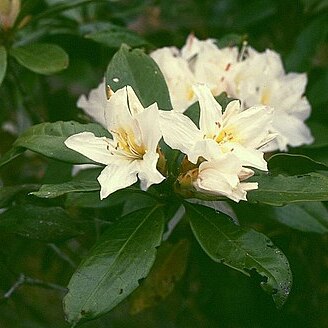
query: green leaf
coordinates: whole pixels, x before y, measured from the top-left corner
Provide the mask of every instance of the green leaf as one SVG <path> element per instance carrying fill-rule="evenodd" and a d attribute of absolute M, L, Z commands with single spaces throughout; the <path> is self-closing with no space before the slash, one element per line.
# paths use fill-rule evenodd
<path fill-rule="evenodd" d="M 204 206 L 193 204 L 186 204 L 186 214 L 189 219 L 193 233 L 203 249 L 214 261 L 220 262 L 245 274 L 249 275 L 252 270 L 256 270 L 264 279 L 261 283 L 261 287 L 267 292 L 271 294 L 278 308 L 282 307 L 288 297 L 292 283 L 292 277 L 288 261 L 284 254 L 264 235 L 251 229 L 238 226 L 231 222 L 230 218 L 222 213 L 218 213 L 214 210 Z"/>
<path fill-rule="evenodd" d="M 323 234 L 328 232 L 328 212 L 326 208 L 322 203 L 318 202 L 308 202 L 310 203 L 294 204 L 288 205 L 281 207 L 273 208 L 274 213 L 273 218 L 277 221 L 294 229 L 306 232 L 311 232 L 316 233 Z"/>
<path fill-rule="evenodd" d="M 43 11 L 39 14 L 32 17 L 31 21 L 34 22 L 38 20 L 50 17 L 55 16 L 64 11 L 65 11 L 82 6 L 83 6 L 87 5 L 91 3 L 96 3 L 105 2 L 108 0 L 72 0 L 68 2 L 67 1 L 63 1 L 59 3 L 53 5 L 49 7 L 49 9 Z"/>
<path fill-rule="evenodd" d="M 285 63 L 288 71 L 298 71 L 300 72 L 309 70 L 311 63 L 313 57 L 316 51 L 319 44 L 323 43 L 328 34 L 328 22 L 325 15 L 312 20 L 310 24 L 300 33 L 297 39 L 294 47 L 286 59 Z"/>
<path fill-rule="evenodd" d="M 328 176 L 326 175 L 315 173 L 309 173 L 309 174 L 289 176 L 279 175 L 259 174 L 246 181 L 255 181 L 259 183 L 258 189 L 247 192 L 247 198 L 249 202 L 269 204 L 275 206 L 281 206 L 289 203 L 313 201 L 324 201 L 328 200 Z"/>
<path fill-rule="evenodd" d="M 13 160 L 24 152 L 26 150 L 23 148 L 18 148 L 15 147 L 11 149 L 0 158 L 0 167 L 1 167 Z"/>
<path fill-rule="evenodd" d="M 220 48 L 228 47 L 241 46 L 243 43 L 247 38 L 247 36 L 243 35 L 236 34 L 230 33 L 232 34 L 227 34 L 221 38 L 217 40 L 216 41 L 217 46 Z"/>
<path fill-rule="evenodd" d="M 315 149 L 319 148 L 326 147 L 328 146 L 328 128 L 326 124 L 312 121 L 313 122 L 308 122 L 308 125 L 311 130 L 312 134 L 314 138 L 314 143 L 313 143 L 309 145 L 303 146 L 303 148 L 310 149 Z M 328 85 L 328 78 L 327 81 L 325 85 Z"/>
<path fill-rule="evenodd" d="M 108 131 L 98 124 L 93 123 L 87 124 L 82 124 L 72 121 L 65 122 L 59 121 L 54 123 L 42 123 L 31 127 L 20 136 L 18 138 L 13 145 L 13 149 L 3 156 L 0 162 L 0 166 L 2 166 L 15 158 L 26 149 L 33 151 L 53 159 L 77 164 L 94 163 L 93 161 L 78 153 L 66 147 L 64 141 L 71 135 L 82 132 L 91 132 L 98 136 L 104 136 L 108 137 L 110 136 Z"/>
<path fill-rule="evenodd" d="M 167 298 L 175 288 L 175 286 L 183 276 L 186 270 L 190 246 L 188 240 L 184 239 L 173 245 L 166 243 L 160 246 L 154 265 L 149 274 L 140 287 L 132 294 L 130 313 L 135 314 L 140 313 L 146 309 L 157 305 L 161 301 Z"/>
<path fill-rule="evenodd" d="M 107 229 L 81 264 L 70 280 L 68 287 L 69 291 L 64 300 L 64 307 L 67 319 L 70 323 L 75 324 L 81 321 L 89 320 L 97 317 L 109 311 L 129 295 L 134 290 L 139 286 L 139 280 L 146 277 L 155 260 L 156 252 L 156 247 L 160 245 L 164 227 L 164 217 L 160 207 L 154 207 L 141 210 L 131 213 L 124 217 Z"/>
<path fill-rule="evenodd" d="M 113 27 L 112 29 L 103 31 L 99 31 L 92 33 L 86 35 L 85 37 L 92 40 L 96 42 L 112 48 L 118 48 L 124 43 L 132 47 L 138 47 L 143 46 L 149 43 L 144 39 L 135 33 L 126 29 L 119 27 Z"/>
<path fill-rule="evenodd" d="M 0 47 L 0 87 L 2 83 L 6 73 L 7 65 L 7 53 L 5 47 L 1 46 Z"/>
<path fill-rule="evenodd" d="M 288 154 L 284 153 L 282 154 L 278 154 L 274 155 L 269 159 L 268 164 L 269 173 L 278 174 L 296 175 L 310 173 L 315 171 L 328 170 L 328 166 L 323 163 L 317 162 L 306 156 L 302 155 Z"/>
<path fill-rule="evenodd" d="M 34 72 L 40 74 L 49 75 L 57 72 L 67 68 L 69 60 L 67 53 L 60 47 L 56 45 L 49 44 L 43 43 L 36 43 L 11 49 L 10 53 L 21 65 Z"/>
<path fill-rule="evenodd" d="M 31 205 L 21 205 L 11 208 L 0 215 L 0 230 L 4 233 L 13 233 L 30 239 L 34 239 L 46 242 L 54 242 L 68 239 L 79 234 L 67 213 L 61 207 L 42 207 Z"/>
<path fill-rule="evenodd" d="M 8 186 L 0 188 L 0 208 L 3 208 L 8 206 L 15 198 L 15 197 L 21 193 L 28 192 L 33 190 L 37 190 L 39 187 L 39 185 L 29 184 L 23 184 L 25 185 L 9 186 Z"/>
<path fill-rule="evenodd" d="M 106 81 L 113 91 L 115 91 L 129 84 L 133 88 L 144 107 L 147 107 L 155 102 L 157 102 L 159 108 L 163 110 L 168 110 L 172 109 L 169 93 L 165 80 L 158 66 L 150 56 L 146 55 L 141 49 L 131 49 L 126 45 L 122 45 L 118 52 L 113 57 L 107 69 L 106 76 Z"/>
<path fill-rule="evenodd" d="M 29 194 L 42 198 L 55 198 L 63 195 L 68 193 L 79 192 L 85 192 L 96 191 L 100 190 L 100 185 L 96 179 L 92 181 L 71 181 L 59 184 L 48 184 L 42 185 L 38 191 L 32 192 Z"/>

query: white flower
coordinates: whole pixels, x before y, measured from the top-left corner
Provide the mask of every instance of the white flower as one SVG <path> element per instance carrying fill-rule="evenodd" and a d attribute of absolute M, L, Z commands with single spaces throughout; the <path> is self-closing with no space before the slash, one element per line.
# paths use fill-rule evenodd
<path fill-rule="evenodd" d="M 253 190 L 258 188 L 258 184 L 249 182 L 241 182 L 250 177 L 255 173 L 252 170 L 242 167 L 239 159 L 231 153 L 227 153 L 212 161 L 206 161 L 201 163 L 198 169 L 198 174 L 196 179 L 193 184 L 196 190 L 211 195 L 221 195 L 229 198 L 236 202 L 243 200 L 247 200 L 246 195 L 248 190 Z"/>
<path fill-rule="evenodd" d="M 163 74 L 167 84 L 169 91 L 171 99 L 173 109 L 177 111 L 182 112 L 186 110 L 196 100 L 195 95 L 192 89 L 192 85 L 196 82 L 192 72 L 189 68 L 188 63 L 185 59 L 180 56 L 179 50 L 173 47 L 170 48 L 166 47 L 165 48 L 159 49 L 151 53 L 150 55 L 155 61 L 158 65 Z"/>
<path fill-rule="evenodd" d="M 96 137 L 93 133 L 87 132 L 83 132 L 69 137 L 64 143 L 67 147 L 76 151 L 96 162 L 106 165 L 99 176 L 98 180 L 101 186 L 100 196 L 101 200 L 117 190 L 130 186 L 139 178 L 143 190 L 147 189 L 150 185 L 160 183 L 164 178 L 157 169 L 156 167 L 159 156 L 157 152 L 158 143 L 162 135 L 159 126 L 159 113 L 156 103 L 144 109 L 131 87 L 127 86 L 115 92 L 108 101 L 105 115 L 107 128 L 114 138 Z"/>
<path fill-rule="evenodd" d="M 229 93 L 230 89 L 229 78 L 238 60 L 238 48 L 234 47 L 218 48 L 214 39 L 200 40 L 196 38 L 192 33 L 187 39 L 186 44 L 181 50 L 181 57 L 185 59 L 189 64 L 189 66 L 194 75 L 195 79 L 198 83 L 204 83 L 210 88 L 213 95 L 216 96 L 225 91 Z"/>
<path fill-rule="evenodd" d="M 194 103 L 197 99 L 192 87 L 196 83 L 206 83 L 209 87 L 214 96 L 219 95 L 220 93 L 229 89 L 226 77 L 232 67 L 237 60 L 238 52 L 237 48 L 226 48 L 222 50 L 216 47 L 214 40 L 209 39 L 204 41 L 198 40 L 194 35 L 190 35 L 187 40 L 186 44 L 180 51 L 176 48 L 172 47 L 165 47 L 155 51 L 150 54 L 160 68 L 165 78 L 170 93 L 173 109 L 179 112 L 184 112 L 190 105 Z"/>
<path fill-rule="evenodd" d="M 260 104 L 270 106 L 274 108 L 273 123 L 273 127 L 277 134 L 277 138 L 262 149 L 268 151 L 278 150 L 287 151 L 287 144 L 295 147 L 304 144 L 309 144 L 313 142 L 313 138 L 309 129 L 303 122 L 310 116 L 311 107 L 304 95 L 307 79 L 305 74 L 292 73 L 286 74 L 284 70 L 280 56 L 275 51 L 267 50 L 263 53 L 259 53 L 253 49 L 249 48 L 247 58 L 236 65 L 230 77 L 230 85 L 233 85 L 230 91 L 231 95 L 241 100 L 244 108 Z"/>
<path fill-rule="evenodd" d="M 106 127 L 105 115 L 105 111 L 107 104 L 106 88 L 105 79 L 99 84 L 97 88 L 91 90 L 89 94 L 88 98 L 84 95 L 80 96 L 77 103 L 77 107 L 81 108 L 83 111 L 95 121 L 105 127 Z"/>
<path fill-rule="evenodd" d="M 196 163 L 199 157 L 202 157 L 209 161 L 220 157 L 223 153 L 231 152 L 241 160 L 242 165 L 254 167 L 263 170 L 267 170 L 267 166 L 266 162 L 263 158 L 263 152 L 258 149 L 276 136 L 268 132 L 271 127 L 272 109 L 264 106 L 257 107 L 253 107 L 243 111 L 241 109 L 239 101 L 233 101 L 229 103 L 224 113 L 222 113 L 222 108 L 212 95 L 208 87 L 204 85 L 199 84 L 194 86 L 194 91 L 199 100 L 200 112 L 199 128 L 184 114 L 173 111 L 165 112 L 161 110 L 161 127 L 164 140 L 171 148 L 178 149 L 187 155 L 190 162 Z"/>

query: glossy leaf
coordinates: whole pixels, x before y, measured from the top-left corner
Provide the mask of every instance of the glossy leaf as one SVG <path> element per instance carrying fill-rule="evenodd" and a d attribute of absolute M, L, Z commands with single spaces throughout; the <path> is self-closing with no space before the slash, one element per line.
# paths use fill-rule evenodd
<path fill-rule="evenodd" d="M 70 136 L 74 134 L 87 131 L 93 133 L 97 136 L 109 136 L 108 131 L 98 124 L 91 123 L 89 124 L 82 124 L 72 121 L 65 122 L 60 121 L 53 123 L 42 123 L 31 127 L 18 138 L 13 145 L 13 149 L 3 156 L 0 161 L 0 167 L 18 156 L 25 149 L 30 150 L 54 159 L 77 164 L 94 163 L 94 162 L 82 155 L 66 147 L 64 141 Z"/>
<path fill-rule="evenodd" d="M 147 55 L 140 49 L 131 49 L 126 45 L 122 45 L 119 51 L 114 56 L 109 64 L 106 74 L 106 82 L 114 92 L 115 91 L 127 85 L 130 85 L 136 93 L 144 107 L 147 107 L 155 102 L 156 102 L 161 110 L 168 110 L 172 108 L 168 89 L 162 73 L 157 65 L 152 58 Z"/>
<path fill-rule="evenodd" d="M 67 53 L 60 47 L 56 45 L 41 43 L 35 43 L 24 46 L 16 47 L 11 49 L 10 53 L 21 65 L 34 72 L 40 74 L 49 75 L 60 71 L 67 68 L 69 61 Z"/>
<path fill-rule="evenodd" d="M 0 87 L 5 76 L 7 67 L 7 54 L 6 50 L 4 46 L 0 46 Z"/>
<path fill-rule="evenodd" d="M 134 290 L 139 286 L 139 280 L 146 277 L 155 260 L 156 248 L 161 242 L 164 226 L 163 214 L 160 208 L 155 207 L 141 210 L 131 213 L 124 217 L 107 229 L 81 264 L 70 280 L 68 287 L 69 291 L 64 300 L 64 307 L 67 319 L 71 323 L 75 324 L 81 321 L 89 320 L 97 317 L 109 311 L 129 295 Z"/>
<path fill-rule="evenodd" d="M 273 218 L 281 223 L 290 227 L 294 229 L 306 232 L 310 232 L 323 234 L 328 232 L 328 212 L 326 208 L 322 203 L 318 202 L 308 202 L 310 203 L 294 204 L 287 205 L 283 207 L 278 207 L 273 209 L 274 213 Z"/>
<path fill-rule="evenodd" d="M 123 43 L 128 45 L 131 47 L 137 47 L 147 45 L 147 41 L 135 33 L 123 28 L 116 27 L 109 30 L 102 31 L 98 31 L 93 33 L 87 34 L 85 37 L 103 45 L 114 48 L 119 48 Z"/>
<path fill-rule="evenodd" d="M 280 175 L 258 174 L 247 181 L 257 181 L 259 185 L 258 189 L 247 192 L 247 199 L 251 202 L 267 204 L 275 206 L 281 206 L 289 203 L 309 201 L 324 201 L 328 200 L 328 176 L 326 175 L 315 173 L 309 173 L 307 174 L 290 176 Z"/>
<path fill-rule="evenodd" d="M 268 168 L 271 173 L 275 174 L 279 174 L 296 175 L 310 173 L 316 171 L 328 171 L 328 167 L 326 164 L 315 161 L 308 157 L 303 155 L 287 154 L 276 154 L 271 157 L 268 162 Z"/>
<path fill-rule="evenodd" d="M 292 277 L 288 261 L 284 254 L 264 235 L 252 229 L 240 227 L 231 222 L 230 218 L 222 213 L 218 213 L 214 210 L 204 206 L 193 204 L 186 204 L 186 214 L 189 219 L 193 233 L 203 249 L 214 261 L 222 263 L 247 275 L 254 270 L 264 278 L 260 286 L 272 296 L 278 309 L 285 303 L 290 292 L 292 281 Z"/>
<path fill-rule="evenodd" d="M 171 244 L 163 244 L 159 249 L 155 263 L 148 276 L 140 287 L 135 292 L 132 296 L 131 303 L 131 308 L 130 310 L 132 314 L 136 314 L 156 305 L 161 301 L 167 298 L 175 288 L 175 286 L 183 276 L 186 269 L 190 245 L 188 241 L 184 239 L 173 245 Z"/>
<path fill-rule="evenodd" d="M 54 242 L 68 239 L 79 234 L 67 213 L 61 207 L 42 207 L 31 205 L 21 205 L 11 208 L 0 215 L 0 230 L 4 233 L 13 233 L 30 239 L 34 239 L 46 242 Z"/>

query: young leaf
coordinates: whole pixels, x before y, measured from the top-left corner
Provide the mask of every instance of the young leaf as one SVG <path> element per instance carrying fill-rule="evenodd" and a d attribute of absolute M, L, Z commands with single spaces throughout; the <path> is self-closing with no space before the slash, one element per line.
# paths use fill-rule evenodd
<path fill-rule="evenodd" d="M 26 149 L 30 150 L 54 159 L 77 164 L 94 163 L 93 161 L 65 146 L 64 141 L 71 135 L 81 132 L 91 132 L 98 136 L 109 136 L 108 131 L 98 124 L 92 123 L 86 124 L 82 124 L 72 121 L 65 122 L 59 121 L 54 123 L 42 123 L 31 127 L 20 136 L 18 138 L 13 145 L 13 149 L 3 156 L 0 161 L 0 167 L 7 163 L 16 157 Z"/>
<path fill-rule="evenodd" d="M 273 212 L 272 218 L 279 222 L 292 228 L 298 230 L 306 232 L 311 232 L 316 233 L 323 234 L 328 232 L 328 212 L 326 208 L 322 203 L 318 202 L 308 202 L 310 203 L 293 204 L 287 205 L 283 207 L 279 207 L 273 208 L 274 214 Z"/>
<path fill-rule="evenodd" d="M 326 175 L 315 173 L 309 173 L 307 174 L 290 176 L 280 175 L 258 174 L 247 181 L 255 181 L 259 183 L 258 189 L 247 192 L 247 198 L 249 202 L 269 204 L 275 206 L 281 206 L 289 203 L 309 201 L 324 201 L 328 200 L 328 176 Z"/>
<path fill-rule="evenodd" d="M 117 27 L 109 30 L 102 31 L 98 31 L 93 33 L 87 34 L 85 37 L 103 45 L 114 48 L 118 48 L 124 43 L 132 47 L 138 47 L 142 46 L 147 45 L 147 41 L 135 33 L 126 29 Z"/>
<path fill-rule="evenodd" d="M 104 233 L 81 264 L 70 280 L 68 287 L 69 291 L 64 300 L 64 308 L 67 319 L 70 323 L 75 324 L 81 321 L 93 319 L 109 311 L 129 295 L 134 290 L 139 286 L 139 280 L 146 277 L 155 260 L 156 248 L 161 242 L 164 226 L 164 217 L 162 211 L 159 207 L 152 207 L 133 212 L 122 218 L 108 229 Z"/>
<path fill-rule="evenodd" d="M 43 207 L 31 205 L 20 205 L 12 208 L 1 214 L 0 215 L 0 230 L 5 233 L 13 233 L 27 238 L 34 239 L 46 242 L 54 242 L 68 239 L 79 234 L 67 213 L 61 207 Z"/>
<path fill-rule="evenodd" d="M 5 76 L 7 67 L 7 53 L 5 47 L 1 46 L 0 47 L 0 87 Z"/>
<path fill-rule="evenodd" d="M 67 68 L 69 60 L 66 52 L 60 47 L 56 45 L 49 44 L 43 43 L 36 43 L 11 49 L 10 53 L 21 65 L 34 72 L 40 74 L 49 75 L 57 72 Z"/>
<path fill-rule="evenodd" d="M 267 292 L 271 294 L 278 308 L 282 307 L 289 295 L 292 282 L 292 277 L 288 261 L 284 254 L 264 235 L 248 228 L 244 228 L 236 225 L 226 215 L 204 206 L 194 204 L 186 203 L 186 214 L 189 219 L 193 233 L 203 249 L 214 261 L 222 263 L 247 275 L 254 269 L 265 279 L 261 283 L 261 287 Z"/>
<path fill-rule="evenodd" d="M 147 55 L 140 49 L 131 49 L 126 45 L 122 45 L 118 52 L 113 57 L 107 69 L 106 76 L 106 82 L 114 92 L 115 91 L 129 84 L 133 88 L 144 107 L 147 107 L 153 103 L 157 102 L 159 108 L 163 110 L 170 110 L 172 107 L 170 100 L 169 92 L 164 78 L 159 68 L 152 58 Z"/>

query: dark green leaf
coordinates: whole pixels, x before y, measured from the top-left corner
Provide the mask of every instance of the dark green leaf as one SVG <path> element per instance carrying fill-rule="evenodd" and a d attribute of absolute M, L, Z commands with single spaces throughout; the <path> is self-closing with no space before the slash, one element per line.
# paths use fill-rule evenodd
<path fill-rule="evenodd" d="M 164 227 L 163 213 L 159 207 L 144 209 L 131 213 L 124 217 L 107 229 L 100 239 L 91 250 L 72 277 L 68 286 L 69 291 L 64 300 L 64 307 L 67 319 L 71 323 L 75 324 L 81 321 L 93 319 L 109 311 L 126 297 L 139 286 L 139 280 L 146 277 L 155 260 L 156 248 L 160 244 Z"/>
<path fill-rule="evenodd" d="M 123 28 L 113 28 L 110 30 L 100 31 L 88 34 L 85 37 L 103 45 L 114 48 L 118 48 L 124 43 L 132 47 L 138 47 L 143 46 L 148 44 L 147 41 L 135 33 Z"/>
<path fill-rule="evenodd" d="M 281 206 L 289 203 L 309 201 L 324 201 L 328 200 L 328 176 L 326 175 L 315 173 L 309 173 L 309 174 L 289 176 L 281 175 L 258 174 L 247 181 L 257 181 L 259 185 L 258 189 L 250 191 L 247 194 L 248 201 L 258 203 L 262 203 L 277 206 Z"/>
<path fill-rule="evenodd" d="M 302 155 L 289 154 L 283 153 L 285 154 L 278 154 L 274 155 L 270 158 L 268 162 L 268 166 L 270 173 L 277 174 L 297 175 L 309 173 L 316 171 L 322 171 L 328 170 L 328 166 L 323 163 L 317 162 L 306 156 Z"/>
<path fill-rule="evenodd" d="M 85 192 L 96 191 L 100 190 L 100 185 L 96 179 L 92 181 L 71 181 L 59 184 L 48 184 L 42 185 L 38 191 L 29 193 L 35 196 L 42 198 L 53 198 L 61 196 L 68 193 L 81 192 Z"/>
<path fill-rule="evenodd" d="M 168 110 L 172 108 L 168 89 L 164 78 L 159 68 L 152 58 L 147 55 L 140 49 L 131 49 L 126 45 L 122 45 L 119 51 L 114 56 L 109 64 L 106 74 L 106 81 L 113 91 L 115 91 L 129 84 L 133 88 L 144 107 L 147 107 L 155 102 L 157 103 L 159 108 L 163 110 Z"/>
<path fill-rule="evenodd" d="M 318 77 L 313 83 L 311 87 L 307 93 L 307 96 L 312 106 L 315 107 L 321 105 L 322 105 L 328 102 L 328 93 L 324 92 L 323 93 L 323 88 L 328 85 L 328 67 L 326 70 L 322 72 L 323 74 Z M 311 121 L 307 123 L 311 126 Z M 311 128 L 312 132 L 314 131 Z"/>
<path fill-rule="evenodd" d="M 311 62 L 312 57 L 313 57 L 319 44 L 324 41 L 328 34 L 328 22 L 326 16 L 319 17 L 311 22 L 299 35 L 296 41 L 295 47 L 288 56 L 285 61 L 286 67 L 288 71 L 305 71 L 309 69 Z"/>
<path fill-rule="evenodd" d="M 98 124 L 93 123 L 87 124 L 82 124 L 72 121 L 65 122 L 59 121 L 54 123 L 42 123 L 31 127 L 18 138 L 13 145 L 13 149 L 3 156 L 0 162 L 0 166 L 4 165 L 19 155 L 25 148 L 51 158 L 58 160 L 77 164 L 94 163 L 93 161 L 78 153 L 66 147 L 64 141 L 71 135 L 82 132 L 91 132 L 98 136 L 105 136 L 109 137 L 108 131 Z"/>
<path fill-rule="evenodd" d="M 308 122 L 308 126 L 310 127 L 312 134 L 314 138 L 314 143 L 304 146 L 302 146 L 308 149 L 315 149 L 319 148 L 326 147 L 328 146 L 328 126 L 325 124 L 317 122 L 311 121 L 313 122 Z M 327 84 L 325 85 L 328 85 L 328 81 L 327 79 Z"/>
<path fill-rule="evenodd" d="M 0 47 L 0 87 L 5 76 L 7 67 L 7 53 L 5 47 L 1 46 Z"/>
<path fill-rule="evenodd" d="M 278 207 L 274 208 L 274 214 L 273 218 L 281 223 L 290 227 L 294 229 L 306 232 L 311 232 L 323 234 L 328 232 L 328 212 L 326 208 L 322 203 L 318 202 L 308 202 L 310 203 L 295 204 L 287 205 L 283 207 Z"/>
<path fill-rule="evenodd" d="M 8 163 L 23 153 L 26 150 L 23 148 L 18 148 L 15 147 L 11 149 L 0 158 L 0 167 L 1 167 Z"/>
<path fill-rule="evenodd" d="M 55 16 L 64 11 L 65 11 L 92 3 L 101 2 L 105 2 L 108 0 L 72 0 L 68 2 L 67 1 L 63 1 L 52 6 L 47 10 L 43 11 L 39 14 L 34 17 L 32 17 L 32 22 L 42 19 L 50 17 Z"/>
<path fill-rule="evenodd" d="M 232 34 L 228 34 L 217 40 L 216 41 L 217 46 L 220 48 L 237 46 L 241 46 L 244 40 L 246 40 L 246 36 L 244 35 Z"/>
<path fill-rule="evenodd" d="M 8 206 L 15 198 L 18 194 L 31 191 L 33 190 L 37 190 L 39 187 L 39 185 L 29 184 L 23 184 L 25 185 L 10 186 L 2 187 L 0 190 L 0 208 L 2 208 Z"/>
<path fill-rule="evenodd" d="M 64 69 L 68 67 L 68 63 L 69 61 L 67 53 L 60 47 L 56 45 L 49 44 L 43 43 L 36 43 L 11 49 L 10 54 L 23 66 L 36 73 L 47 75 L 55 73 Z"/>
<path fill-rule="evenodd" d="M 54 242 L 68 239 L 79 234 L 67 213 L 61 207 L 42 207 L 30 205 L 20 205 L 12 208 L 1 214 L 0 215 L 0 230 L 4 233 L 13 233 L 27 238 L 34 239 L 46 242 Z"/>
<path fill-rule="evenodd" d="M 328 8 L 328 1 L 326 0 L 302 0 L 302 2 L 304 6 L 304 10 L 307 12 L 319 12 Z"/>
<path fill-rule="evenodd" d="M 290 292 L 292 281 L 292 277 L 287 258 L 284 255 L 266 236 L 251 229 L 243 228 L 232 223 L 229 217 L 222 213 L 218 213 L 214 210 L 204 206 L 193 204 L 186 204 L 186 214 L 190 221 L 191 227 L 195 236 L 203 249 L 214 261 L 220 262 L 241 272 L 247 275 L 254 269 L 264 278 L 261 285 L 264 290 L 272 295 L 276 305 L 279 309 L 284 304 Z"/>

